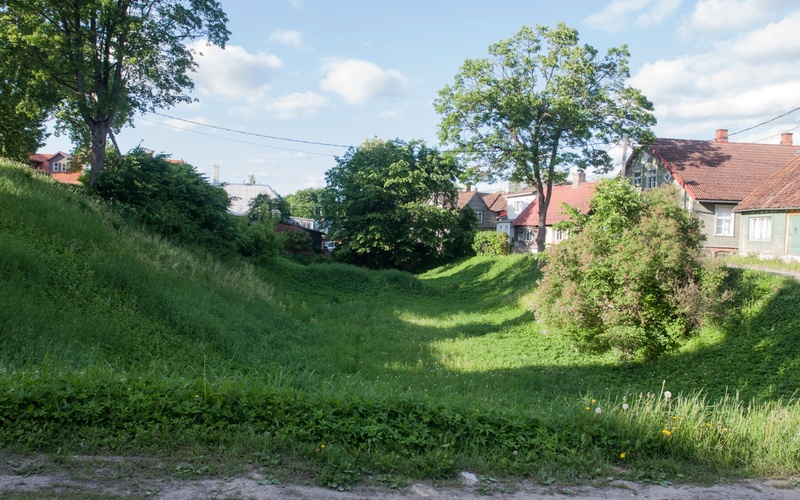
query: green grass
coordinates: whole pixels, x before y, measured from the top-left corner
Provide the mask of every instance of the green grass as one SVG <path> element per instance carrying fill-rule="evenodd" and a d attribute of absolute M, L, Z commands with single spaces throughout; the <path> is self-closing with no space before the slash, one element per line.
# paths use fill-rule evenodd
<path fill-rule="evenodd" d="M 298 264 L 282 259 L 257 267 L 237 257 L 220 260 L 196 248 L 182 248 L 159 239 L 126 222 L 123 215 L 73 189 L 38 176 L 23 166 L 1 165 L 0 180 L 0 445 L 9 449 L 169 455 L 224 454 L 226 462 L 244 464 L 264 456 L 291 469 L 311 471 L 319 483 L 338 488 L 369 477 L 449 478 L 465 467 L 486 474 L 532 477 L 543 482 L 584 480 L 607 476 L 614 466 L 641 480 L 751 475 L 796 475 L 800 470 L 800 407 L 795 396 L 800 384 L 800 282 L 746 270 L 730 269 L 728 315 L 681 349 L 646 365 L 621 366 L 613 356 L 585 352 L 555 332 L 541 329 L 528 305 L 540 274 L 536 257 L 473 258 L 416 276 L 394 271 L 371 271 L 334 263 Z M 669 401 L 661 397 L 664 388 L 674 395 Z"/>

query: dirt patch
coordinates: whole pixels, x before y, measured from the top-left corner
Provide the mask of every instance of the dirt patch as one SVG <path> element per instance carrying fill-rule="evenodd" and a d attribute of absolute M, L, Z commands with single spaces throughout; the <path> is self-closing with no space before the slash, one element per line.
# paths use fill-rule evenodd
<path fill-rule="evenodd" d="M 193 477 L 207 473 L 185 464 L 169 467 L 150 458 L 74 456 L 55 459 L 44 456 L 22 456 L 0 453 L 0 498 L 58 497 L 63 498 L 141 498 L 171 500 L 206 499 L 291 499 L 348 500 L 382 498 L 391 500 L 412 499 L 454 499 L 477 500 L 488 496 L 516 500 L 541 498 L 560 499 L 608 499 L 641 498 L 652 500 L 682 499 L 725 500 L 753 499 L 794 500 L 800 498 L 800 481 L 795 479 L 747 481 L 709 486 L 682 484 L 648 484 L 612 479 L 601 486 L 570 486 L 554 484 L 545 486 L 530 482 L 507 482 L 496 480 L 466 480 L 441 483 L 420 482 L 397 489 L 378 486 L 360 486 L 344 492 L 332 490 L 309 484 L 287 484 L 261 471 L 250 471 L 231 477 L 217 478 Z"/>

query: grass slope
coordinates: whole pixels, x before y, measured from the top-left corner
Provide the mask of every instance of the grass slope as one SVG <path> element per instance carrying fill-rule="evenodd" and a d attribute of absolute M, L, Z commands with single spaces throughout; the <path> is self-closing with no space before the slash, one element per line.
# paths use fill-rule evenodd
<path fill-rule="evenodd" d="M 565 474 L 569 471 L 602 475 L 622 460 L 641 470 L 707 470 L 757 474 L 798 473 L 800 410 L 793 397 L 800 384 L 800 287 L 797 282 L 754 272 L 730 270 L 730 313 L 722 324 L 706 330 L 683 349 L 655 362 L 629 367 L 619 366 L 612 357 L 583 352 L 553 332 L 541 331 L 527 305 L 539 274 L 535 257 L 475 258 L 415 276 L 395 271 L 376 272 L 333 263 L 302 266 L 282 259 L 258 268 L 236 257 L 224 262 L 193 248 L 180 248 L 143 232 L 103 205 L 20 166 L 0 165 L 0 420 L 0 444 L 48 449 L 88 442 L 95 450 L 133 450 L 227 443 L 230 450 L 282 453 L 311 464 L 323 484 L 343 484 L 368 471 L 437 477 L 467 466 L 510 474 Z M 674 399 L 662 398 L 664 380 Z M 785 445 L 767 449 L 781 435 Z M 623 401 L 639 411 L 621 410 Z"/>

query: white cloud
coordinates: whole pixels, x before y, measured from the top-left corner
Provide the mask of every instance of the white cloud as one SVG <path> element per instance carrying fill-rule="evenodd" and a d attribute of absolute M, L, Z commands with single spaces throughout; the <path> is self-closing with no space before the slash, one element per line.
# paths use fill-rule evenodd
<path fill-rule="evenodd" d="M 795 12 L 781 20 L 741 37 L 733 43 L 731 50 L 737 55 L 752 61 L 784 61 L 796 64 L 800 57 L 800 36 L 798 36 L 798 28 L 800 24 L 800 12 Z"/>
<path fill-rule="evenodd" d="M 276 43 L 294 48 L 298 50 L 308 50 L 303 40 L 303 35 L 301 32 L 294 30 L 277 30 L 272 33 L 268 39 L 268 42 L 272 43 Z"/>
<path fill-rule="evenodd" d="M 729 33 L 751 28 L 769 18 L 772 14 L 771 7 L 783 5 L 781 0 L 699 0 L 696 4 L 694 10 L 686 23 L 681 27 L 680 32 L 684 36 L 694 33 L 708 34 L 713 33 Z"/>
<path fill-rule="evenodd" d="M 367 61 L 352 59 L 336 60 L 329 62 L 322 67 L 325 75 L 320 83 L 320 88 L 334 93 L 342 97 L 350 104 L 361 104 L 372 99 L 382 97 L 394 97 L 404 95 L 408 85 L 408 78 L 396 70 L 385 70 L 373 63 Z"/>
<path fill-rule="evenodd" d="M 582 20 L 589 27 L 610 33 L 618 32 L 627 26 L 632 25 L 640 29 L 648 28 L 659 24 L 666 20 L 678 9 L 682 0 L 613 0 L 601 11 L 590 15 Z"/>
<path fill-rule="evenodd" d="M 800 65 L 795 64 L 800 56 L 800 43 L 792 29 L 800 24 L 800 12 L 785 14 L 783 19 L 769 24 L 765 22 L 748 32 L 740 32 L 735 36 L 717 39 L 706 51 L 687 56 L 655 61 L 642 66 L 631 79 L 631 85 L 641 90 L 656 105 L 655 113 L 659 123 L 655 132 L 662 137 L 712 138 L 716 128 L 743 129 L 782 114 L 800 104 Z M 792 115 L 774 125 L 794 123 Z"/>
<path fill-rule="evenodd" d="M 214 46 L 207 46 L 203 40 L 195 43 L 193 47 L 197 52 L 196 60 L 198 64 L 198 70 L 194 78 L 197 90 L 201 95 L 217 97 L 227 100 L 240 100 L 251 101 L 259 98 L 269 91 L 269 84 L 275 72 L 284 66 L 282 60 L 276 56 L 262 52 L 251 54 L 241 47 L 229 45 L 224 49 Z"/>
<path fill-rule="evenodd" d="M 328 101 L 326 97 L 313 92 L 306 92 L 302 93 L 296 92 L 269 101 L 266 105 L 267 110 L 273 112 L 276 117 L 284 119 L 299 116 L 310 116 L 316 113 L 323 108 L 328 106 Z"/>

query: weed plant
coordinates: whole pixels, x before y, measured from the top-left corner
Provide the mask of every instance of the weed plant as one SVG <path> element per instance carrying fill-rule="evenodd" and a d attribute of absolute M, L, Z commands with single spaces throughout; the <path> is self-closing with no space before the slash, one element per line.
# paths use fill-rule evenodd
<path fill-rule="evenodd" d="M 800 472 L 800 406 L 795 393 L 800 386 L 800 285 L 796 281 L 747 270 L 730 270 L 726 285 L 732 292 L 728 316 L 679 350 L 650 363 L 622 367 L 612 355 L 599 356 L 576 348 L 555 331 L 543 331 L 535 322 L 529 299 L 541 275 L 536 256 L 475 257 L 416 276 L 398 271 L 372 271 L 327 261 L 305 265 L 280 259 L 258 267 L 235 256 L 222 260 L 199 248 L 181 248 L 147 232 L 108 207 L 19 165 L 0 165 L 0 420 L 0 447 L 68 453 L 149 453 L 162 456 L 221 455 L 236 463 L 310 471 L 320 483 L 338 489 L 372 476 L 387 484 L 403 484 L 405 478 L 449 478 L 465 468 L 482 474 L 532 477 L 544 483 L 577 481 L 617 474 L 649 481 L 734 476 L 795 475 Z M 211 473 L 199 463 L 188 472 Z"/>

